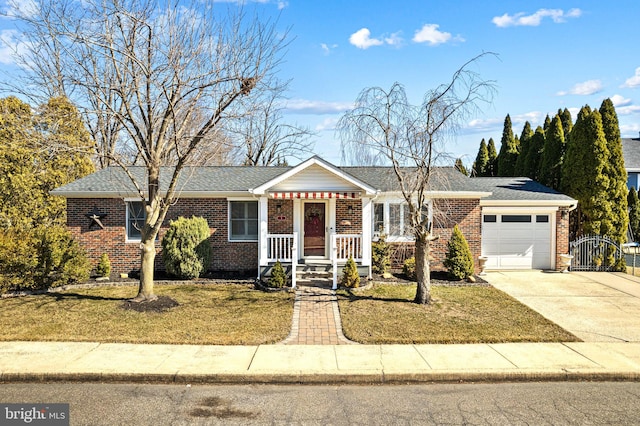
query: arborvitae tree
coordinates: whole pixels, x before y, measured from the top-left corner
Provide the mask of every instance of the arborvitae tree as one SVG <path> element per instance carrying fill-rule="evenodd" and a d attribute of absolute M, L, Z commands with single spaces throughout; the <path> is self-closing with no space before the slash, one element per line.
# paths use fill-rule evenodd
<path fill-rule="evenodd" d="M 602 103 L 599 111 L 602 118 L 603 131 L 607 142 L 607 146 L 609 153 L 609 158 L 606 164 L 605 171 L 609 178 L 609 198 L 612 208 L 612 231 L 608 235 L 621 244 L 626 242 L 626 233 L 629 222 L 627 204 L 627 173 L 625 168 L 618 120 L 614 105 L 610 99 L 605 99 Z"/>
<path fill-rule="evenodd" d="M 360 284 L 360 279 L 357 268 L 356 264 L 352 256 L 350 256 L 345 265 L 343 269 L 343 274 L 341 280 L 341 285 L 348 288 L 358 288 Z"/>
<path fill-rule="evenodd" d="M 558 115 L 559 115 L 562 122 L 563 130 L 565 137 L 566 140 L 568 140 L 569 135 L 572 129 L 573 125 L 572 117 L 570 111 L 566 108 L 563 110 L 558 109 Z"/>
<path fill-rule="evenodd" d="M 547 114 L 544 122 L 543 129 L 545 132 L 545 134 L 551 124 L 551 120 L 548 114 Z"/>
<path fill-rule="evenodd" d="M 464 175 L 468 177 L 469 173 L 467 169 L 464 165 L 461 158 L 457 158 L 455 162 L 455 169 L 457 170 Z"/>
<path fill-rule="evenodd" d="M 472 175 L 478 177 L 487 176 L 489 167 L 489 156 L 486 143 L 484 137 L 481 141 L 479 149 L 473 166 Z"/>
<path fill-rule="evenodd" d="M 474 263 L 472 254 L 466 239 L 456 223 L 453 229 L 452 235 L 447 245 L 448 251 L 443 264 L 447 268 L 449 277 L 456 280 L 465 279 L 474 273 Z"/>
<path fill-rule="evenodd" d="M 284 287 L 287 283 L 287 276 L 285 271 L 280 261 L 276 261 L 276 262 L 271 271 L 271 275 L 267 283 L 268 287 L 275 288 L 280 288 Z"/>
<path fill-rule="evenodd" d="M 563 154 L 565 150 L 565 137 L 562 123 L 560 115 L 555 115 L 546 133 L 546 138 L 540 168 L 540 182 L 554 189 L 559 190 L 561 185 Z"/>
<path fill-rule="evenodd" d="M 605 170 L 609 156 L 606 140 L 602 125 L 601 115 L 597 110 L 593 111 L 589 106 L 584 106 L 580 111 L 568 141 L 566 154 L 562 168 L 562 186 L 565 193 L 578 200 L 578 206 L 571 217 L 570 232 L 570 239 L 586 234 L 609 235 L 612 231 L 613 224 L 611 220 L 612 212 L 610 197 L 608 193 L 610 185 L 609 179 Z"/>
<path fill-rule="evenodd" d="M 545 139 L 545 133 L 542 127 L 538 126 L 534 134 L 531 138 L 530 145 L 524 165 L 524 169 L 527 176 L 534 180 L 539 180 L 540 165 L 542 153 L 544 149 Z"/>
<path fill-rule="evenodd" d="M 628 195 L 627 200 L 629 211 L 629 224 L 635 241 L 638 241 L 640 238 L 640 201 L 637 194 L 636 190 L 633 186 L 629 191 Z"/>
<path fill-rule="evenodd" d="M 533 131 L 529 122 L 527 121 L 524 126 L 520 138 L 520 153 L 516 162 L 515 171 L 515 176 L 525 176 L 527 175 L 525 167 L 526 158 L 528 154 L 530 146 L 530 142 L 533 135 Z"/>
<path fill-rule="evenodd" d="M 486 174 L 485 176 L 493 177 L 497 176 L 497 157 L 498 157 L 493 138 L 490 138 L 487 145 L 487 149 L 489 160 Z"/>
<path fill-rule="evenodd" d="M 507 115 L 504 122 L 503 134 L 502 134 L 500 151 L 498 157 L 498 165 L 497 176 L 514 176 L 515 169 L 519 148 L 514 137 L 511 120 L 509 115 Z"/>

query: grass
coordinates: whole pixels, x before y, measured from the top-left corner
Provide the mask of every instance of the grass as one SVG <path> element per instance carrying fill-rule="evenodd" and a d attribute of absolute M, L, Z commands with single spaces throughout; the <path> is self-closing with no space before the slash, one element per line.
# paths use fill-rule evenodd
<path fill-rule="evenodd" d="M 277 342 L 286 338 L 290 331 L 293 312 L 293 294 L 285 292 L 267 293 L 255 290 L 251 286 L 236 284 L 216 284 L 212 285 L 171 285 L 155 287 L 156 294 L 169 296 L 180 304 L 163 313 L 139 312 L 120 308 L 124 301 L 135 296 L 137 292 L 136 286 L 106 287 L 68 291 L 0 300 L 0 341 L 24 340 L 31 341 L 86 341 L 136 343 L 250 345 Z"/>
<path fill-rule="evenodd" d="M 375 284 L 371 289 L 351 294 L 343 290 L 339 291 L 338 296 L 344 334 L 348 338 L 359 343 L 372 344 L 405 344 L 418 343 L 443 344 L 466 343 L 530 342 L 562 342 L 579 341 L 579 339 L 504 293 L 492 287 L 478 286 L 454 287 L 432 287 L 432 304 L 425 306 L 418 305 L 412 302 L 416 291 L 416 285 Z"/>

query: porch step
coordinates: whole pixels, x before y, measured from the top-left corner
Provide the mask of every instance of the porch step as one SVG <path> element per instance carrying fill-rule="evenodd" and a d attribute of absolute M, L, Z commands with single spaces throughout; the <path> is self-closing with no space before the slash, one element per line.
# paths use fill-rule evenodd
<path fill-rule="evenodd" d="M 332 264 L 314 264 L 306 263 L 304 264 L 298 264 L 296 270 L 297 280 L 302 282 L 316 280 L 332 280 L 333 274 Z"/>

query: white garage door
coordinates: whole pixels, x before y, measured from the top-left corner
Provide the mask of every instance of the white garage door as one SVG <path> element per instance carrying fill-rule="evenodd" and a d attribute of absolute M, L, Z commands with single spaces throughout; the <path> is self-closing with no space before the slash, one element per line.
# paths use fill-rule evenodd
<path fill-rule="evenodd" d="M 549 214 L 483 214 L 482 233 L 482 254 L 488 257 L 486 265 L 487 269 L 548 269 L 552 268 L 551 257 L 551 218 Z"/>

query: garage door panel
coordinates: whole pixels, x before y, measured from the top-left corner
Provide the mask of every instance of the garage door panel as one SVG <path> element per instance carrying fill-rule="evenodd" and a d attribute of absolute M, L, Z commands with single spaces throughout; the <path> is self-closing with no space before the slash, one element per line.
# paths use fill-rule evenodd
<path fill-rule="evenodd" d="M 502 215 L 498 214 L 496 222 L 482 223 L 482 241 L 481 248 L 483 255 L 489 257 L 485 266 L 489 269 L 547 269 L 551 267 L 551 218 L 546 222 L 536 222 L 536 216 L 549 216 L 532 214 L 530 222 L 502 222 Z M 518 216 L 528 216 L 524 214 Z"/>

